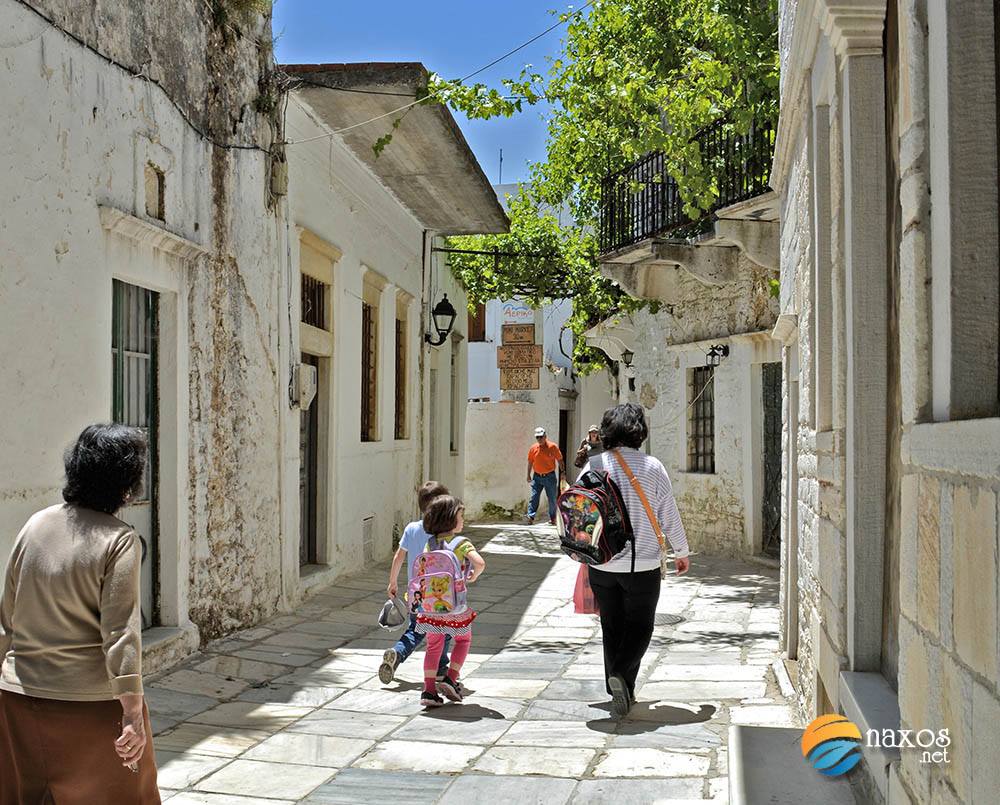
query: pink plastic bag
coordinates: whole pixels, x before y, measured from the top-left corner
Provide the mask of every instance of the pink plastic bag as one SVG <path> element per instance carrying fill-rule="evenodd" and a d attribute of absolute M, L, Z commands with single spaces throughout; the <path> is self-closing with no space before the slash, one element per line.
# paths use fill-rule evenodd
<path fill-rule="evenodd" d="M 579 570 L 573 595 L 576 614 L 599 614 L 598 605 L 591 586 L 589 582 L 589 577 L 588 566 L 581 564 Z"/>

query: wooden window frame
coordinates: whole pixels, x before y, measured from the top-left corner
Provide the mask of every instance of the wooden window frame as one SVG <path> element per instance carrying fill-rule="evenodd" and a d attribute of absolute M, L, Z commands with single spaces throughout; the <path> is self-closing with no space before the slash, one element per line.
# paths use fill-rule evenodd
<path fill-rule="evenodd" d="M 468 313 L 468 339 L 470 343 L 479 343 L 487 341 L 486 332 L 486 307 L 485 303 L 480 303 L 476 305 L 475 312 Z"/>
<path fill-rule="evenodd" d="M 715 448 L 714 371 L 712 367 L 705 366 L 691 368 L 688 386 L 688 456 L 687 465 L 689 473 L 708 474 L 715 474 Z"/>
<path fill-rule="evenodd" d="M 362 301 L 361 344 L 361 376 L 360 380 L 361 402 L 361 442 L 378 442 L 378 319 L 379 311 L 378 306 Z"/>
<path fill-rule="evenodd" d="M 406 318 L 397 315 L 395 322 L 395 400 L 394 423 L 394 437 L 398 440 L 404 440 L 408 438 L 407 394 L 408 390 L 407 377 L 407 349 L 408 345 L 407 332 L 408 323 Z"/>

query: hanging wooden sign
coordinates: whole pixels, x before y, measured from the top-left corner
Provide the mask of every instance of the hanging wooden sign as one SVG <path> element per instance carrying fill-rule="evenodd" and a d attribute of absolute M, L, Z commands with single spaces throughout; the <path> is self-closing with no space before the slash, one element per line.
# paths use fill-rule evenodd
<path fill-rule="evenodd" d="M 531 344 L 535 343 L 535 324 L 506 324 L 502 326 L 502 345 Z"/>
<path fill-rule="evenodd" d="M 512 368 L 501 368 L 500 373 L 500 388 L 505 391 L 520 390 L 539 390 L 539 368 L 517 367 Z"/>
<path fill-rule="evenodd" d="M 543 355 L 542 345 L 530 344 L 518 344 L 512 345 L 497 347 L 497 368 L 532 368 L 541 367 Z"/>

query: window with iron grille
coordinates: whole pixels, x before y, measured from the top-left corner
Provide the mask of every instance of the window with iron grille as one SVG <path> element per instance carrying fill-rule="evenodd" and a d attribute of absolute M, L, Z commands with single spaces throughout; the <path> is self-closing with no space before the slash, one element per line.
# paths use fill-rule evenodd
<path fill-rule="evenodd" d="M 395 322 L 395 417 L 394 430 L 396 439 L 407 439 L 407 413 L 406 406 L 407 388 L 406 365 L 406 320 L 397 318 Z"/>
<path fill-rule="evenodd" d="M 486 342 L 486 304 L 477 304 L 474 312 L 469 313 L 468 320 L 468 340 L 471 342 Z"/>
<path fill-rule="evenodd" d="M 301 322 L 321 329 L 328 330 L 327 311 L 327 290 L 329 286 L 320 280 L 306 274 L 301 274 Z"/>
<path fill-rule="evenodd" d="M 377 308 L 363 301 L 362 306 L 361 415 L 361 441 L 377 441 L 377 402 L 378 398 L 377 381 Z"/>
<path fill-rule="evenodd" d="M 714 375 L 711 367 L 696 367 L 690 371 L 690 377 L 688 399 L 689 403 L 688 426 L 688 472 L 715 474 L 714 430 Z"/>

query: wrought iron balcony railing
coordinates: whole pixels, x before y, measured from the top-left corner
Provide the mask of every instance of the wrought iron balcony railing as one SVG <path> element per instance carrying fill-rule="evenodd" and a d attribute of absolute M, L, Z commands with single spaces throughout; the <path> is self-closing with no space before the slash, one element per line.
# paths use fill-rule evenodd
<path fill-rule="evenodd" d="M 718 194 L 716 202 L 695 222 L 686 214 L 676 180 L 668 174 L 663 152 L 651 152 L 625 168 L 606 176 L 602 182 L 599 239 L 601 254 L 616 251 L 651 237 L 666 237 L 708 223 L 718 209 L 767 193 L 776 127 L 769 121 L 755 125 L 745 134 L 738 135 L 726 131 L 724 120 L 719 120 L 702 130 L 695 138 L 700 147 L 702 158 L 713 174 Z"/>

